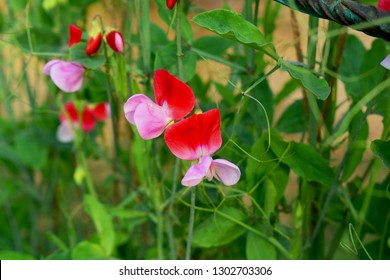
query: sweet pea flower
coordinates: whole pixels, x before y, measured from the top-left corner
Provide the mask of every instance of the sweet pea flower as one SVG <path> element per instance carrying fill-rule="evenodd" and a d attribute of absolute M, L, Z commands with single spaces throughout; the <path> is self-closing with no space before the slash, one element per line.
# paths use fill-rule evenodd
<path fill-rule="evenodd" d="M 52 80 L 62 91 L 67 92 L 74 92 L 80 89 L 82 85 L 83 81 L 84 68 L 81 64 L 74 62 L 70 62 L 59 60 L 50 60 L 43 68 L 43 73 L 50 76 Z"/>
<path fill-rule="evenodd" d="M 69 102 L 64 105 L 64 112 L 61 112 L 60 117 L 60 124 L 57 130 L 57 139 L 61 142 L 65 143 L 70 142 L 74 139 L 75 132 L 73 127 L 79 127 L 85 132 L 89 132 L 93 131 L 96 126 L 96 121 L 103 121 L 108 118 L 110 114 L 109 107 L 108 103 L 100 103 L 92 107 L 88 106 L 84 106 L 81 112 L 77 110 L 74 102 Z"/>
<path fill-rule="evenodd" d="M 195 104 L 195 99 L 194 94 L 191 88 L 183 82 L 165 70 L 156 70 L 154 74 L 154 92 L 156 103 L 144 94 L 138 94 L 134 95 L 128 99 L 124 106 L 124 110 L 126 118 L 129 122 L 135 125 L 141 137 L 145 140 L 155 138 L 161 135 L 168 124 L 175 120 L 179 120 L 185 117 L 192 111 Z"/>
<path fill-rule="evenodd" d="M 186 119 L 180 121 L 171 125 L 166 129 L 164 137 L 166 143 L 168 147 L 175 156 L 183 160 L 193 161 L 198 159 L 199 162 L 191 166 L 186 173 L 181 182 L 185 186 L 194 186 L 200 183 L 206 177 L 210 182 L 214 177 L 228 187 L 237 183 L 241 174 L 239 168 L 229 161 L 222 159 L 212 159 L 211 155 L 217 151 L 222 146 L 222 140 L 220 128 L 220 114 L 218 109 L 214 109 L 201 114 L 195 114 Z"/>
<path fill-rule="evenodd" d="M 178 0 L 166 0 L 166 4 L 168 8 L 172 10 L 175 5 L 177 1 Z"/>
<path fill-rule="evenodd" d="M 76 26 L 72 24 L 70 24 L 69 27 L 69 41 L 68 45 L 69 49 L 71 47 L 75 44 L 79 43 L 81 40 L 82 34 L 82 30 Z"/>
<path fill-rule="evenodd" d="M 120 54 L 123 53 L 124 46 L 124 42 L 123 37 L 121 33 L 115 30 L 112 30 L 106 34 L 105 38 L 108 45 L 112 50 Z"/>
<path fill-rule="evenodd" d="M 379 0 L 378 3 L 378 9 L 385 11 L 390 11 L 390 0 Z"/>

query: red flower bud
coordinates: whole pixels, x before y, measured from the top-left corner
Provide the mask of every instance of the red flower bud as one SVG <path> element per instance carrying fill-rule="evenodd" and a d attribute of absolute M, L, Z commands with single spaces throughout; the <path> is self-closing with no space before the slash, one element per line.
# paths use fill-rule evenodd
<path fill-rule="evenodd" d="M 172 10 L 175 5 L 177 1 L 178 0 L 166 0 L 166 4 L 168 8 Z"/>
<path fill-rule="evenodd" d="M 86 54 L 90 56 L 91 56 L 95 55 L 98 51 L 102 42 L 102 38 L 103 38 L 100 26 L 98 22 L 94 20 L 93 19 L 91 28 L 89 31 L 89 38 L 88 43 L 86 49 Z"/>
<path fill-rule="evenodd" d="M 111 49 L 120 54 L 123 53 L 124 43 L 122 35 L 120 32 L 113 30 L 112 30 L 105 36 L 107 44 L 108 44 Z"/>
<path fill-rule="evenodd" d="M 69 41 L 68 46 L 69 48 L 75 44 L 79 43 L 81 40 L 82 34 L 82 30 L 76 26 L 72 24 L 70 24 L 69 27 Z"/>
<path fill-rule="evenodd" d="M 98 51 L 100 47 L 102 40 L 102 35 L 103 34 L 99 33 L 94 37 L 90 36 L 86 49 L 86 54 L 90 56 L 91 56 L 95 55 Z"/>

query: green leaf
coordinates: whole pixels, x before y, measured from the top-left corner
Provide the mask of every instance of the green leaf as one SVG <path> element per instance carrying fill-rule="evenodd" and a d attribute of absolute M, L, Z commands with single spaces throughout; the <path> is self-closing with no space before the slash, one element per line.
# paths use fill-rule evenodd
<path fill-rule="evenodd" d="M 164 47 L 159 49 L 156 54 L 155 63 L 155 69 L 163 69 L 167 70 L 174 75 L 178 77 L 178 68 L 177 53 L 176 44 L 169 44 Z M 188 50 L 184 50 L 183 63 L 183 82 L 187 82 L 192 79 L 195 74 L 197 58 L 196 54 Z"/>
<path fill-rule="evenodd" d="M 83 241 L 78 244 L 75 247 L 72 251 L 72 259 L 75 260 L 100 260 L 107 259 L 107 258 L 104 251 L 102 247 L 97 244 L 93 243 L 89 241 Z"/>
<path fill-rule="evenodd" d="M 200 224 L 196 226 L 193 235 L 193 244 L 194 246 L 207 248 L 220 246 L 229 243 L 237 238 L 246 231 L 246 230 L 233 221 L 222 216 L 217 214 L 211 214 L 205 221 Z M 227 215 L 233 219 L 242 222 L 247 216 L 240 210 L 235 208 L 229 207 L 223 207 L 218 211 L 220 211 Z"/>
<path fill-rule="evenodd" d="M 318 99 L 325 100 L 329 96 L 330 92 L 330 88 L 326 80 L 316 77 L 310 70 L 300 67 L 294 65 L 279 58 L 280 69 L 288 72 L 292 78 L 299 80 L 306 89 L 315 95 Z"/>
<path fill-rule="evenodd" d="M 318 151 L 306 144 L 293 142 L 284 142 L 281 136 L 272 133 L 272 143 L 271 148 L 282 162 L 288 165 L 293 170 L 295 174 L 310 181 L 316 181 L 328 187 L 332 185 L 335 175 L 334 171 L 330 168 L 328 164 Z"/>
<path fill-rule="evenodd" d="M 15 152 L 18 156 L 21 162 L 27 166 L 32 168 L 35 170 L 39 170 L 43 168 L 47 161 L 48 154 L 48 150 L 46 146 L 37 144 L 36 142 L 32 140 L 32 133 L 21 133 L 16 136 L 15 143 Z"/>
<path fill-rule="evenodd" d="M 94 70 L 99 68 L 105 64 L 105 57 L 101 55 L 90 56 L 86 54 L 85 50 L 86 50 L 87 43 L 81 42 L 80 43 L 73 45 L 70 49 L 70 57 L 72 61 L 77 62 L 89 69 L 90 69 Z"/>
<path fill-rule="evenodd" d="M 110 255 L 113 251 L 115 244 L 115 234 L 113 225 L 112 220 L 105 207 L 94 197 L 90 195 L 85 195 L 84 200 L 84 206 L 87 213 L 91 218 L 96 228 L 99 239 L 100 244 L 104 251 L 106 255 Z"/>
<path fill-rule="evenodd" d="M 353 144 L 348 146 L 349 153 L 344 166 L 342 175 L 341 180 L 346 182 L 348 179 L 360 164 L 367 146 L 367 140 L 369 133 L 369 129 L 368 124 L 366 119 L 364 120 L 361 128 L 360 129 L 359 133 L 355 136 L 355 131 L 360 124 L 363 113 L 361 112 L 354 117 L 349 127 L 349 134 L 348 138 L 351 143 L 353 136 L 355 138 Z"/>
<path fill-rule="evenodd" d="M 274 246 L 264 238 L 257 235 L 251 232 L 249 232 L 247 236 L 246 247 L 246 255 L 248 260 L 276 260 L 277 256 L 277 252 Z"/>
<path fill-rule="evenodd" d="M 266 216 L 269 217 L 275 210 L 276 205 L 278 201 L 277 200 L 277 191 L 275 185 L 273 181 L 267 178 L 264 183 L 265 195 L 264 211 Z"/>
<path fill-rule="evenodd" d="M 195 48 L 216 56 L 221 56 L 232 46 L 232 42 L 221 37 L 213 36 L 203 36 L 194 42 L 193 47 Z"/>
<path fill-rule="evenodd" d="M 304 105 L 302 100 L 297 100 L 291 104 L 283 113 L 281 117 L 279 119 L 276 125 L 276 127 L 280 132 L 291 133 L 301 133 L 305 131 L 305 125 L 306 121 L 305 118 Z"/>
<path fill-rule="evenodd" d="M 30 255 L 13 251 L 1 251 L 0 254 L 0 259 L 3 260 L 34 260 L 34 257 Z"/>
<path fill-rule="evenodd" d="M 235 102 L 233 94 L 228 88 L 223 85 L 216 82 L 214 83 L 215 85 L 217 90 L 222 97 L 225 102 L 230 106 L 235 106 L 236 102 Z"/>
<path fill-rule="evenodd" d="M 222 9 L 217 9 L 198 14 L 192 19 L 196 24 L 213 32 L 221 36 L 253 48 L 264 52 L 276 60 L 278 56 L 272 44 L 266 40 L 258 28 L 258 27 L 247 21 L 240 15 L 230 10 Z"/>
<path fill-rule="evenodd" d="M 366 53 L 366 49 L 360 39 L 353 35 L 349 35 L 346 40 L 344 48 L 341 59 L 339 71 L 340 76 L 340 80 L 344 81 L 346 91 L 349 96 L 359 96 L 363 94 L 362 89 L 360 84 L 361 76 L 361 66 L 363 62 Z M 367 70 L 365 68 L 364 72 Z"/>
<path fill-rule="evenodd" d="M 11 9 L 14 13 L 17 13 L 23 10 L 26 6 L 28 2 L 28 0 L 15 0 L 11 1 L 7 1 L 7 5 L 8 3 Z"/>
<path fill-rule="evenodd" d="M 374 140 L 371 144 L 371 149 L 375 156 L 379 157 L 383 162 L 385 166 L 389 169 L 390 169 L 390 140 L 384 141 L 386 140 Z"/>

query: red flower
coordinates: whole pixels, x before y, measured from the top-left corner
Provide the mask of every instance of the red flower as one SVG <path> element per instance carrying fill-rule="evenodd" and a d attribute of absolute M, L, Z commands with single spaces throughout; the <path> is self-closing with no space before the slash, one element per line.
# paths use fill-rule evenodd
<path fill-rule="evenodd" d="M 121 33 L 117 31 L 113 30 L 112 30 L 105 36 L 107 44 L 108 44 L 111 49 L 120 54 L 123 53 L 124 45 L 124 41 Z"/>
<path fill-rule="evenodd" d="M 177 1 L 178 0 L 166 0 L 166 4 L 169 9 L 173 9 L 173 8 L 175 5 Z"/>
<path fill-rule="evenodd" d="M 73 140 L 74 136 L 74 126 L 80 126 L 81 121 L 81 129 L 85 132 L 91 132 L 96 126 L 96 121 L 102 121 L 108 117 L 110 113 L 108 103 L 98 103 L 95 107 L 91 108 L 84 106 L 81 112 L 76 109 L 74 102 L 69 102 L 64 105 L 64 109 L 65 113 L 61 111 L 60 118 L 61 123 L 57 130 L 57 139 L 61 142 L 69 142 Z"/>
<path fill-rule="evenodd" d="M 173 124 L 167 128 L 164 137 L 165 141 L 168 147 L 175 156 L 184 160 L 194 160 L 199 159 L 199 163 L 195 164 L 191 166 L 182 180 L 182 184 L 186 186 L 194 186 L 200 183 L 205 176 L 209 180 L 215 178 L 228 186 L 236 184 L 240 177 L 240 171 L 237 166 L 223 159 L 219 159 L 213 160 L 211 156 L 214 153 L 221 147 L 222 143 L 220 128 L 220 114 L 218 109 L 216 109 L 200 114 L 195 114 L 188 118 Z"/>
<path fill-rule="evenodd" d="M 75 44 L 79 43 L 81 40 L 82 34 L 82 30 L 76 26 L 72 24 L 70 24 L 69 27 L 69 41 L 68 46 L 69 48 Z"/>
<path fill-rule="evenodd" d="M 379 0 L 378 3 L 378 8 L 381 10 L 386 11 L 390 11 L 390 0 Z"/>
<path fill-rule="evenodd" d="M 108 103 L 104 102 L 105 103 L 100 103 L 95 106 L 92 110 L 92 113 L 96 120 L 100 121 L 104 121 L 106 119 L 110 116 L 110 107 Z"/>
<path fill-rule="evenodd" d="M 167 125 L 174 120 L 179 120 L 185 117 L 192 111 L 195 104 L 195 98 L 192 89 L 183 82 L 165 70 L 156 70 L 154 76 L 154 92 L 156 103 L 153 102 L 150 98 L 143 94 L 138 94 L 134 95 L 128 99 L 124 106 L 125 115 L 128 121 L 136 126 L 138 131 L 143 139 L 151 139 L 157 137 L 162 134 Z"/>

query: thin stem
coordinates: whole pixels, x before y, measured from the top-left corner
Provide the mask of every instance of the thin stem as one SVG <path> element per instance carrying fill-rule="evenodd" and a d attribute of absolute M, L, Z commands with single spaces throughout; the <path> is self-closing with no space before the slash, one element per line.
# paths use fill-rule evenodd
<path fill-rule="evenodd" d="M 179 2 L 176 5 L 176 15 L 177 13 L 176 20 L 176 43 L 177 51 L 178 73 L 179 79 L 183 80 L 184 73 L 183 70 L 183 54 L 182 47 L 181 28 L 182 6 L 181 1 L 177 1 Z"/>
<path fill-rule="evenodd" d="M 191 190 L 191 199 L 190 214 L 188 228 L 188 233 L 187 242 L 185 259 L 188 260 L 190 260 L 191 254 L 191 248 L 193 233 L 194 220 L 195 212 L 196 191 L 196 190 L 197 189 L 193 187 Z"/>
<path fill-rule="evenodd" d="M 79 157 L 80 163 L 82 167 L 87 188 L 89 193 L 96 198 L 98 197 L 96 192 L 88 166 L 88 165 L 84 151 L 79 148 Z"/>

